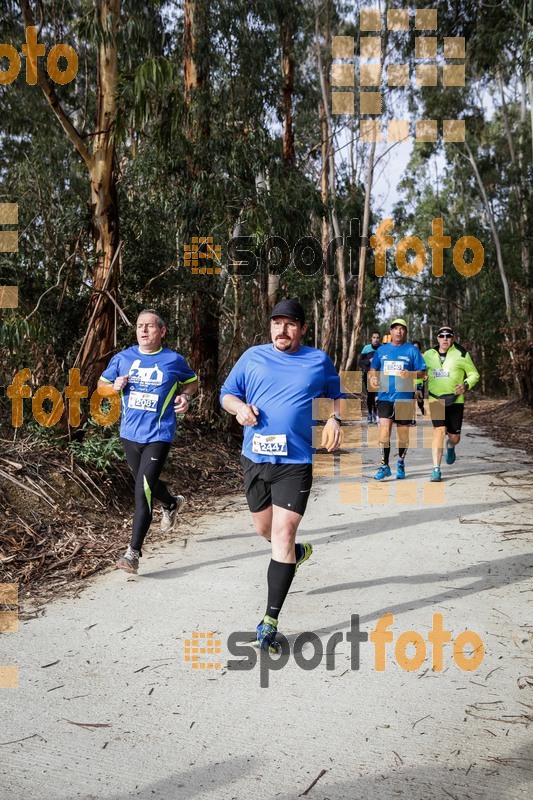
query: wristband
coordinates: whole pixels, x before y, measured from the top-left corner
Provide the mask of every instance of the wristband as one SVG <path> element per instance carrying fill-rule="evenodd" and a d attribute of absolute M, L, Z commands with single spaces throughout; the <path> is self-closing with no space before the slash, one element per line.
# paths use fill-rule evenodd
<path fill-rule="evenodd" d="M 332 413 L 328 418 L 328 420 L 334 418 L 340 425 L 342 421 L 339 415 L 335 413 Z"/>

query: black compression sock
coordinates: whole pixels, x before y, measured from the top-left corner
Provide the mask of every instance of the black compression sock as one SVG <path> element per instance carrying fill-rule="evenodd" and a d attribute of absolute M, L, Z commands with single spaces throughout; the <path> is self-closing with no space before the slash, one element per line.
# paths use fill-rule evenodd
<path fill-rule="evenodd" d="M 295 564 L 279 562 L 271 559 L 267 572 L 268 598 L 266 611 L 266 615 L 270 616 L 277 619 L 289 590 L 295 573 Z"/>
<path fill-rule="evenodd" d="M 391 448 L 389 447 L 382 447 L 382 465 L 384 465 L 388 466 L 389 464 L 390 452 Z"/>
<path fill-rule="evenodd" d="M 405 458 L 405 455 L 408 449 L 407 447 L 403 448 L 399 448 L 399 459 L 402 460 Z"/>

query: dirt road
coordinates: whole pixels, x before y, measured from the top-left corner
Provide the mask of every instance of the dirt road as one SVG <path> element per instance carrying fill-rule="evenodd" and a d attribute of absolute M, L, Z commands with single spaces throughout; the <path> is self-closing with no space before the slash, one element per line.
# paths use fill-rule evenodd
<path fill-rule="evenodd" d="M 247 797 L 386 800 L 403 796 L 411 800 L 518 799 L 532 796 L 533 673 L 531 608 L 533 559 L 531 555 L 533 463 L 522 453 L 496 446 L 472 426 L 466 426 L 455 466 L 444 467 L 445 504 L 424 504 L 423 487 L 431 468 L 427 449 L 408 453 L 408 478 L 419 481 L 416 505 L 395 503 L 396 481 L 390 481 L 390 502 L 367 504 L 367 490 L 377 463 L 376 452 L 365 452 L 361 505 L 340 503 L 338 478 L 317 480 L 300 537 L 313 543 L 314 555 L 297 573 L 279 625 L 292 648 L 281 669 L 266 655 L 249 670 L 237 669 L 227 643 L 229 634 L 253 630 L 263 612 L 268 550 L 253 532 L 244 500 L 229 497 L 192 525 L 185 517 L 175 542 L 145 552 L 138 578 L 114 571 L 99 577 L 76 597 L 48 604 L 45 614 L 19 623 L 19 631 L 0 635 L 0 664 L 19 666 L 19 689 L 0 689 L 3 722 L 0 743 L 1 796 L 13 800 L 125 800 L 129 798 L 243 800 Z M 185 658 L 185 641 L 205 644 L 205 631 L 220 641 L 220 653 L 200 653 L 197 670 Z M 433 668 L 434 651 L 427 635 L 440 618 L 453 641 L 442 646 L 442 671 Z M 363 635 L 382 625 L 379 641 L 345 640 L 356 614 Z M 295 638 L 303 632 L 316 632 L 315 637 L 294 655 Z M 385 670 L 376 670 L 376 658 L 385 650 Z M 304 658 L 316 660 L 312 670 L 302 668 Z M 245 650 L 241 658 L 253 660 L 257 653 Z M 387 621 L 394 641 L 385 641 Z"/>

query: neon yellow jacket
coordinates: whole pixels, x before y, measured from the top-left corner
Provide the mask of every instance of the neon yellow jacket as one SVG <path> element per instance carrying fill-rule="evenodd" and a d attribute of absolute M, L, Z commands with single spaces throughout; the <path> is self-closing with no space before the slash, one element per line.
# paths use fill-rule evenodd
<path fill-rule="evenodd" d="M 442 364 L 437 347 L 427 350 L 424 354 L 424 358 L 428 372 L 428 392 L 430 402 L 441 396 L 453 394 L 457 384 L 465 383 L 471 390 L 481 378 L 468 352 L 460 345 L 453 343 L 448 350 L 444 361 Z M 464 403 L 464 394 L 457 396 L 455 403 Z"/>

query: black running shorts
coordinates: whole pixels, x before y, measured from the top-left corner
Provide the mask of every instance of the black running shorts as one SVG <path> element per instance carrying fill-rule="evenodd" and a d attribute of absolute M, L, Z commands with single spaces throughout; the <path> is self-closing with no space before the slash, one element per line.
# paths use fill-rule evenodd
<path fill-rule="evenodd" d="M 434 400 L 429 403 L 430 414 L 432 423 L 434 427 L 439 427 L 446 426 L 447 433 L 456 434 L 460 434 L 462 425 L 464 410 L 464 403 L 454 403 L 448 406 L 441 400 Z"/>
<path fill-rule="evenodd" d="M 256 463 L 241 454 L 241 463 L 243 467 L 245 494 L 250 511 L 254 513 L 264 510 L 272 505 L 287 509 L 303 516 L 305 512 L 312 484 L 312 465 L 307 463 L 291 464 Z"/>
<path fill-rule="evenodd" d="M 398 425 L 414 425 L 415 412 L 414 399 L 408 400 L 401 400 L 393 402 L 382 400 L 377 401 L 378 414 L 379 418 L 391 419 Z"/>

